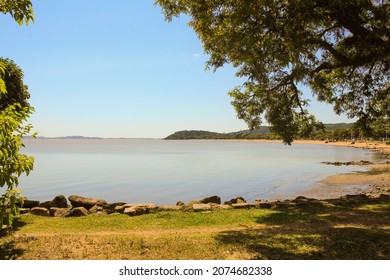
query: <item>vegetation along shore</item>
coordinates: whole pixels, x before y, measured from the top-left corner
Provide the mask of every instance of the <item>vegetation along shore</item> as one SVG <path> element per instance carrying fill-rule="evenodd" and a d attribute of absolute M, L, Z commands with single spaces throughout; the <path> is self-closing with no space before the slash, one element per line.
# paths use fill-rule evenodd
<path fill-rule="evenodd" d="M 171 206 L 158 206 L 150 203 L 138 204 L 128 204 L 124 202 L 108 203 L 102 199 L 94 199 L 72 196 L 67 199 L 60 195 L 50 201 L 42 202 L 26 200 L 21 216 L 17 219 L 11 231 L 3 230 L 3 235 L 0 239 L 0 259 L 7 259 L 390 259 L 390 228 L 389 157 L 389 146 L 378 143 L 355 143 L 355 147 L 371 149 L 383 155 L 383 163 L 370 165 L 370 171 L 332 176 L 325 179 L 322 188 L 326 191 L 311 190 L 313 195 L 299 196 L 290 200 L 268 202 L 259 200 L 247 203 L 243 197 L 234 198 L 222 204 L 218 195 Z M 361 191 L 335 198 L 331 196 L 339 194 L 336 190 L 352 184 L 367 186 Z M 331 145 L 351 145 L 338 142 Z"/>

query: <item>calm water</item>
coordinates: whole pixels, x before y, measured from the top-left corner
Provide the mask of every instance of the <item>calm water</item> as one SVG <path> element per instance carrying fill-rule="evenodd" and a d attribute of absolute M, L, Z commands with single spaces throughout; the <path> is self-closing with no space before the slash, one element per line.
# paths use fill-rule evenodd
<path fill-rule="evenodd" d="M 131 202 L 151 202 L 159 204 L 175 204 L 178 200 L 187 201 L 215 194 L 226 200 L 236 196 L 244 196 L 248 201 L 253 201 L 257 198 L 268 199 L 287 196 L 315 185 L 317 181 L 330 175 L 359 169 L 359 167 L 337 167 L 320 164 L 323 161 L 372 160 L 373 155 L 366 151 L 358 149 L 332 146 L 295 144 L 288 146 L 277 143 L 269 143 L 214 141 L 175 141 L 124 139 L 82 140 L 33 139 L 25 140 L 26 148 L 24 152 L 35 157 L 34 171 L 27 177 L 21 179 L 20 187 L 23 191 L 23 195 L 31 199 L 48 200 L 59 194 L 67 196 L 73 194 L 103 198 L 110 202 L 120 201 Z"/>

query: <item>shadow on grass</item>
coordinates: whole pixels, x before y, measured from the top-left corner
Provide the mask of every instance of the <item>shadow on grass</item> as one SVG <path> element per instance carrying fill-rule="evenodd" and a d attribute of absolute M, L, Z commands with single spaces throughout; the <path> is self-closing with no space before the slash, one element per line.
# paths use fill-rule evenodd
<path fill-rule="evenodd" d="M 11 230 L 5 230 L 1 232 L 0 237 L 0 260 L 12 260 L 16 259 L 24 253 L 24 250 L 17 248 L 17 243 L 12 235 L 12 233 L 18 230 L 26 224 L 23 222 L 18 218 L 14 220 L 13 226 Z"/>
<path fill-rule="evenodd" d="M 280 205 L 267 216 L 260 216 L 255 220 L 259 224 L 266 226 L 262 228 L 257 228 L 235 231 L 226 231 L 217 235 L 216 240 L 223 244 L 246 250 L 254 259 L 390 259 L 390 201 L 387 199 L 383 201 L 376 199 L 372 200 L 367 199 L 363 201 L 333 200 L 315 203 L 294 204 Z"/>

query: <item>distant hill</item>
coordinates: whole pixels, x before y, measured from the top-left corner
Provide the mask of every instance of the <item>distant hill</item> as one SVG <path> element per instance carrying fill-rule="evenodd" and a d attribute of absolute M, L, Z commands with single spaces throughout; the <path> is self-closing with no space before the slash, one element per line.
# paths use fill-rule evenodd
<path fill-rule="evenodd" d="M 179 140 L 202 139 L 279 139 L 279 137 L 271 133 L 269 126 L 263 126 L 259 128 L 252 130 L 244 130 L 235 132 L 225 133 L 221 133 L 208 131 L 198 130 L 188 130 L 178 131 L 170 135 L 165 138 L 167 140 Z M 348 129 L 354 124 L 350 123 L 337 123 L 335 124 L 324 124 L 325 128 L 325 131 L 332 131 L 340 129 Z"/>

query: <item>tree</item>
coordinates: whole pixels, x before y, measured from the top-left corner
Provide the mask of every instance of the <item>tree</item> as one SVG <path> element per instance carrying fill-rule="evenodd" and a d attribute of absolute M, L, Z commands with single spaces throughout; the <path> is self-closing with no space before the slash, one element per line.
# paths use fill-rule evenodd
<path fill-rule="evenodd" d="M 377 117 L 383 114 L 378 105 L 383 103 L 390 98 L 389 84 L 390 62 L 390 0 L 331 0 L 327 1 L 315 0 L 311 1 L 303 0 L 158 0 L 154 3 L 160 5 L 167 20 L 185 14 L 190 16 L 189 24 L 203 43 L 204 50 L 210 57 L 205 68 L 216 70 L 228 62 L 238 69 L 237 76 L 248 78 L 245 84 L 229 92 L 238 117 L 246 121 L 251 129 L 259 126 L 263 116 L 272 125 L 272 130 L 281 135 L 285 143 L 290 144 L 294 139 L 295 131 L 299 131 L 301 124 L 312 125 L 316 123 L 307 110 L 309 101 L 303 98 L 302 87 L 308 87 L 316 99 L 333 105 L 336 114 L 344 113 L 351 118 L 357 118 L 362 129 L 366 129 Z"/>
<path fill-rule="evenodd" d="M 23 145 L 22 140 L 23 136 L 30 133 L 32 126 L 24 124 L 34 109 L 26 102 L 30 96 L 27 88 L 23 82 L 23 72 L 12 60 L 0 58 L 0 187 L 7 187 L 6 191 L 0 196 L 0 225 L 6 224 L 8 226 L 12 224 L 13 217 L 19 213 L 18 203 L 22 203 L 22 197 L 17 189 L 18 183 L 18 178 L 24 173 L 29 174 L 33 167 L 33 158 L 20 153 L 19 150 Z M 30 1 L 24 0 L 18 1 L 0 0 L 0 11 L 5 14 L 9 13 L 20 25 L 33 20 L 32 5 Z"/>

